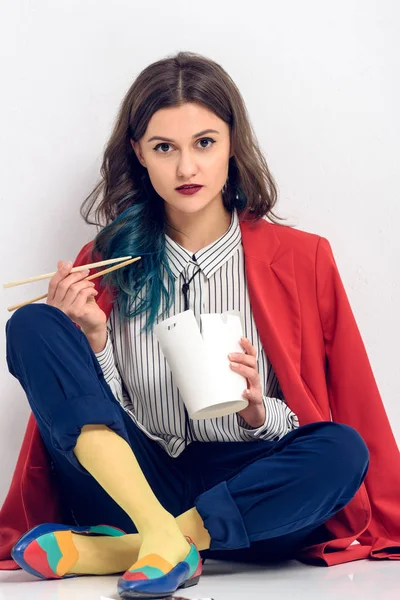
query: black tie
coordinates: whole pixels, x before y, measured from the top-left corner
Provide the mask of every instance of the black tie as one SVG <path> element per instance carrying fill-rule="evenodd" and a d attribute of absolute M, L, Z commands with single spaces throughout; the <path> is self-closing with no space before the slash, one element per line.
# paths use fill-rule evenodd
<path fill-rule="evenodd" d="M 185 282 L 182 286 L 182 291 L 184 295 L 184 311 L 188 310 L 189 306 L 188 295 L 189 288 L 189 284 L 193 279 L 196 274 L 200 271 L 200 266 L 198 269 L 188 281 L 186 281 L 185 277 L 183 272 L 182 271 L 182 276 Z M 193 257 L 195 261 L 194 254 L 193 256 Z"/>

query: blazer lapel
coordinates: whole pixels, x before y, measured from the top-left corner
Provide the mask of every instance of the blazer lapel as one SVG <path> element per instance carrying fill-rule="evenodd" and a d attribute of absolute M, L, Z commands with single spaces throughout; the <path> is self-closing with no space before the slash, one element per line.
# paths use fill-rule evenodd
<path fill-rule="evenodd" d="M 260 220 L 255 223 L 241 222 L 242 241 L 245 257 L 245 264 L 247 284 L 254 317 L 263 346 L 284 391 L 284 382 L 300 375 L 301 339 L 301 319 L 300 306 L 294 268 L 293 249 L 283 249 L 273 227 L 268 227 L 266 222 Z"/>

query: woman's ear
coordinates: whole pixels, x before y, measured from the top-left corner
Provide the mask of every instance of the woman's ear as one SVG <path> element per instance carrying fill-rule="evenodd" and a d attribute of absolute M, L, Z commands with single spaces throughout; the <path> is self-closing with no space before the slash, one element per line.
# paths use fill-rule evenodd
<path fill-rule="evenodd" d="M 146 166 L 145 162 L 141 153 L 140 144 L 131 139 L 130 138 L 130 142 L 133 149 L 137 157 L 137 158 L 142 165 L 142 166 L 146 167 Z"/>

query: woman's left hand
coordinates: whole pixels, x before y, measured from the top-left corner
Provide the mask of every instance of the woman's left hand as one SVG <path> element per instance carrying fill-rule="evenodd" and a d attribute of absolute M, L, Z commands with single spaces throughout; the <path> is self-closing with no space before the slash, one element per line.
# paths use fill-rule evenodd
<path fill-rule="evenodd" d="M 243 391 L 243 395 L 249 402 L 248 407 L 237 413 L 252 427 L 257 428 L 264 424 L 266 416 L 266 411 L 261 387 L 260 378 L 257 368 L 257 351 L 247 338 L 241 338 L 240 343 L 246 353 L 234 353 L 227 355 L 231 361 L 230 368 L 234 371 L 245 377 L 247 381 L 247 390 Z"/>

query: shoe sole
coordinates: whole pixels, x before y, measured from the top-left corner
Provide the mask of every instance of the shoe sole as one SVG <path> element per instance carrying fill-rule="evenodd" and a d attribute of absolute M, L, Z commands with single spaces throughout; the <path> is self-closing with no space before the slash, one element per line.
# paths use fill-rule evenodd
<path fill-rule="evenodd" d="M 147 599 L 152 599 L 156 600 L 169 598 L 179 589 L 187 588 L 192 586 L 197 585 L 200 579 L 200 575 L 192 579 L 187 580 L 183 583 L 175 590 L 171 592 L 155 593 L 147 593 L 136 591 L 131 591 L 127 590 L 122 592 L 119 594 L 122 599 L 129 599 L 133 598 L 140 599 L 140 598 Z"/>

